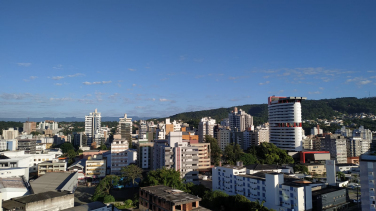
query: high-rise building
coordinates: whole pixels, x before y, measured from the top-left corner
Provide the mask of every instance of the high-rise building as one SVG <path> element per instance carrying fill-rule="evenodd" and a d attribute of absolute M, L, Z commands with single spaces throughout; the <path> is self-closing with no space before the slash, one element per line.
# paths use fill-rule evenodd
<path fill-rule="evenodd" d="M 145 120 L 140 120 L 139 136 L 139 137 L 143 137 L 143 135 L 146 135 L 148 131 L 147 129 L 147 125 Z"/>
<path fill-rule="evenodd" d="M 302 142 L 303 138 L 302 136 L 303 132 L 302 128 L 301 107 L 301 101 L 306 99 L 306 97 L 279 97 L 273 96 L 268 98 L 268 106 L 270 139 L 270 143 L 274 144 L 281 149 L 293 151 L 302 151 Z"/>
<path fill-rule="evenodd" d="M 372 155 L 361 155 L 360 158 L 360 171 L 361 201 L 361 205 L 362 209 L 360 210 L 365 211 L 376 210 L 376 160 L 376 156 Z"/>
<path fill-rule="evenodd" d="M 346 145 L 347 149 L 347 157 L 358 157 L 362 154 L 361 152 L 362 146 L 361 148 L 362 139 L 360 138 L 348 138 L 347 141 Z"/>
<path fill-rule="evenodd" d="M 205 117 L 203 118 L 202 118 L 199 124 L 198 129 L 199 141 L 200 143 L 204 142 L 205 136 L 205 135 L 209 135 L 213 137 L 214 137 L 214 129 L 216 122 L 216 120 L 211 118 L 212 117 Z"/>
<path fill-rule="evenodd" d="M 118 132 L 121 136 L 121 139 L 126 139 L 131 147 L 132 141 L 132 118 L 128 118 L 126 113 L 123 118 L 119 118 L 118 131 Z"/>
<path fill-rule="evenodd" d="M 2 131 L 2 135 L 4 139 L 16 139 L 14 138 L 18 137 L 19 133 L 17 129 L 16 131 L 14 128 L 10 128 L 7 130 L 3 129 Z"/>
<path fill-rule="evenodd" d="M 353 138 L 361 138 L 361 154 L 365 154 L 369 153 L 369 152 L 373 137 L 372 136 L 372 131 L 368 129 L 364 129 L 364 126 L 361 126 L 357 129 L 353 130 Z"/>
<path fill-rule="evenodd" d="M 93 141 L 93 139 L 97 133 L 99 133 L 101 126 L 101 113 L 97 112 L 97 109 L 95 109 L 95 111 L 91 113 L 87 116 L 85 116 L 85 133 L 88 140 L 86 141 L 89 143 L 86 143 L 90 146 Z"/>
<path fill-rule="evenodd" d="M 226 146 L 230 144 L 231 142 L 231 131 L 226 129 L 222 129 L 224 130 L 219 130 L 217 134 L 218 140 L 218 144 L 222 151 L 226 148 Z"/>
<path fill-rule="evenodd" d="M 46 120 L 47 121 L 41 122 L 38 124 L 37 129 L 43 130 L 48 129 L 53 130 L 57 130 L 58 128 L 58 122 Z"/>
<path fill-rule="evenodd" d="M 129 143 L 125 140 L 117 140 L 115 139 L 111 144 L 111 174 L 120 175 L 121 173 L 121 169 L 131 164 L 136 162 L 137 156 L 136 157 L 137 152 L 133 150 L 129 150 L 128 147 Z"/>
<path fill-rule="evenodd" d="M 237 106 L 236 108 L 235 106 L 234 111 L 232 111 L 228 116 L 230 129 L 233 131 L 238 132 L 242 132 L 253 126 L 253 117 L 250 115 L 246 113 L 241 109 L 238 110 Z"/>
<path fill-rule="evenodd" d="M 27 122 L 23 123 L 23 131 L 27 133 L 27 134 L 31 134 L 31 132 L 35 132 L 36 130 L 36 122 L 32 122 L 26 121 Z"/>
<path fill-rule="evenodd" d="M 331 159 L 335 160 L 337 164 L 338 163 L 347 163 L 347 141 L 345 137 L 338 134 L 333 134 L 335 135 L 326 135 L 324 139 L 321 142 L 322 151 L 329 151 L 330 153 Z"/>

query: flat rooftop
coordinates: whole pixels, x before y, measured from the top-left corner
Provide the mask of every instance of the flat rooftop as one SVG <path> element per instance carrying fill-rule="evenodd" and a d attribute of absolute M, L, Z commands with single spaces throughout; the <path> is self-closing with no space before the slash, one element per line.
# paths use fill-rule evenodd
<path fill-rule="evenodd" d="M 177 205 L 185 204 L 190 202 L 201 201 L 201 198 L 198 197 L 184 192 L 180 190 L 174 189 L 173 188 L 161 185 L 157 185 L 159 186 L 151 186 L 139 188 L 142 190 L 151 194 L 174 204 Z"/>
<path fill-rule="evenodd" d="M 67 192 L 61 192 L 50 191 L 42 193 L 29 195 L 15 198 L 13 198 L 9 200 L 3 202 L 2 205 L 3 208 L 9 210 L 15 209 L 19 207 L 25 207 L 25 204 L 34 202 L 41 201 L 48 199 L 57 198 L 55 197 L 60 197 L 70 194 Z M 73 197 L 74 197 L 73 193 L 72 196 Z"/>
<path fill-rule="evenodd" d="M 346 192 L 346 188 L 341 188 L 332 186 L 328 186 L 328 187 L 321 189 L 313 191 L 312 192 L 312 196 L 316 196 L 328 193 L 337 191 L 341 190 L 345 190 Z"/>
<path fill-rule="evenodd" d="M 246 169 L 257 170 L 267 170 L 284 169 L 289 169 L 289 168 L 278 165 L 268 164 L 253 164 L 245 166 Z"/>
<path fill-rule="evenodd" d="M 63 211 L 84 211 L 95 210 L 100 208 L 107 207 L 104 203 L 97 201 L 95 202 L 93 202 L 86 204 L 62 210 Z"/>
<path fill-rule="evenodd" d="M 27 189 L 23 180 L 21 177 L 13 177 L 9 178 L 0 178 L 0 189 L 5 188 L 16 188 Z"/>
<path fill-rule="evenodd" d="M 245 166 L 241 166 L 229 165 L 224 165 L 226 166 L 222 166 L 222 167 L 234 169 L 239 170 L 246 168 Z"/>
<path fill-rule="evenodd" d="M 62 189 L 73 177 L 76 172 L 75 173 L 65 172 L 50 172 L 38 178 L 32 182 L 30 184 L 34 193 L 37 194 L 50 191 L 58 191 Z"/>

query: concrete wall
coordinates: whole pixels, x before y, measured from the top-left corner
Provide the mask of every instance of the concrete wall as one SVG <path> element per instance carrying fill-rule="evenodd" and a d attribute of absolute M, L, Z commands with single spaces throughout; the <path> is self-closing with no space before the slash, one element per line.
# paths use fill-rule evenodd
<path fill-rule="evenodd" d="M 32 203 L 28 203 L 25 208 L 26 211 L 57 211 L 74 207 L 74 194 L 68 194 L 63 196 L 45 200 L 41 201 L 34 202 Z"/>

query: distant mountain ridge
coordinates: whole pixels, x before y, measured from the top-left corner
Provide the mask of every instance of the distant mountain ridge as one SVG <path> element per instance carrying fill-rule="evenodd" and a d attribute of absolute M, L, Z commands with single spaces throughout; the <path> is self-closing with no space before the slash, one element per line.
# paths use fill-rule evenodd
<path fill-rule="evenodd" d="M 0 116 L 0 121 L 9 121 L 20 122 L 24 122 L 28 120 L 30 121 L 39 122 L 47 120 L 53 120 L 59 122 L 83 122 L 86 120 L 83 118 L 72 117 L 58 118 L 51 117 L 33 118 L 1 118 Z M 118 119 L 122 117 L 102 117 L 101 121 L 103 122 L 110 121 L 118 121 L 120 120 Z M 153 117 L 149 117 L 141 118 L 137 116 L 129 116 L 127 117 L 132 118 L 132 120 L 148 119 L 152 118 Z"/>
<path fill-rule="evenodd" d="M 376 114 L 376 97 L 367 98 L 345 97 L 343 98 L 328 99 L 314 100 L 306 100 L 302 101 L 302 119 L 304 120 L 320 118 L 323 119 L 331 119 L 335 116 L 339 116 L 339 112 L 344 114 L 365 113 L 371 113 Z M 171 120 L 193 121 L 197 123 L 202 117 L 209 117 L 215 118 L 218 122 L 225 118 L 227 118 L 229 113 L 236 107 L 243 110 L 254 117 L 254 125 L 258 125 L 264 123 L 268 121 L 268 104 L 250 104 L 248 105 L 242 105 L 225 108 L 220 108 L 208 110 L 188 112 L 181 113 L 170 116 Z"/>

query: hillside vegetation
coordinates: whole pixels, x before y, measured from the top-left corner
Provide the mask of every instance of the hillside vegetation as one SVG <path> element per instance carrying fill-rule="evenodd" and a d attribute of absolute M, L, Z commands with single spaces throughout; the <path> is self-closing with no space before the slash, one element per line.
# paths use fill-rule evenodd
<path fill-rule="evenodd" d="M 347 97 L 345 98 L 328 99 L 314 100 L 308 100 L 302 101 L 302 118 L 305 120 L 309 119 L 312 120 L 317 118 L 324 119 L 331 119 L 335 116 L 338 116 L 341 112 L 342 114 L 367 113 L 371 113 L 376 114 L 376 97 L 368 98 L 363 98 L 359 99 L 354 97 Z M 208 110 L 189 112 L 182 113 L 171 116 L 171 120 L 182 120 L 189 123 L 197 126 L 200 119 L 205 116 L 215 118 L 218 122 L 227 117 L 228 113 L 232 111 L 234 107 L 227 108 L 221 108 Z M 237 107 L 243 110 L 254 117 L 254 125 L 258 125 L 264 123 L 268 121 L 268 108 L 267 104 L 252 104 L 250 105 L 242 105 Z"/>

